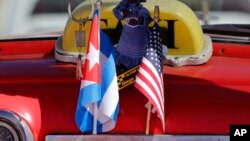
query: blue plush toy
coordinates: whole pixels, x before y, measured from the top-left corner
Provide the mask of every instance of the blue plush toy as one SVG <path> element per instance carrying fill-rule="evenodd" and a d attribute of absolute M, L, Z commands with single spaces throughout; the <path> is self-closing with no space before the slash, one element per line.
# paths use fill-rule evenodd
<path fill-rule="evenodd" d="M 149 39 L 149 36 L 150 32 L 148 28 L 149 23 L 153 20 L 152 19 L 148 10 L 139 3 L 144 2 L 146 1 L 144 0 L 122 0 L 113 10 L 114 15 L 115 15 L 118 20 L 122 20 L 125 19 L 125 24 L 123 28 L 121 36 L 117 47 L 115 50 L 115 55 L 116 65 L 119 67 L 124 67 L 127 69 L 129 69 L 139 64 L 140 64 L 142 58 L 146 50 Z"/>

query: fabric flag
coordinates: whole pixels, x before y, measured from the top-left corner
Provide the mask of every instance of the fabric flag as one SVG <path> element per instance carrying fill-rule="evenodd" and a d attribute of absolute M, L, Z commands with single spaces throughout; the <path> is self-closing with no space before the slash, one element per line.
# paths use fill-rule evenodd
<path fill-rule="evenodd" d="M 119 101 L 118 88 L 116 76 L 116 71 L 115 64 L 112 52 L 113 46 L 109 38 L 101 30 L 100 32 L 99 23 L 98 10 L 94 12 L 94 16 L 91 27 L 90 34 L 86 56 L 83 71 L 83 78 L 81 82 L 80 92 L 77 105 L 75 117 L 76 123 L 79 128 L 82 132 L 91 132 L 93 129 L 94 115 L 94 106 L 96 102 L 98 106 L 97 123 L 97 131 L 98 133 L 107 131 L 112 130 L 115 126 L 119 110 Z"/>
<path fill-rule="evenodd" d="M 162 61 L 163 57 L 162 52 L 162 46 L 160 36 L 159 27 L 157 23 L 154 23 L 154 25 L 150 35 L 150 39 L 147 48 L 146 52 L 143 58 L 134 84 L 136 88 L 146 96 L 149 100 L 149 101 L 154 107 L 162 123 L 163 129 L 164 131 L 165 129 L 164 114 L 164 92 L 163 85 L 164 87 L 163 80 L 163 65 Z"/>

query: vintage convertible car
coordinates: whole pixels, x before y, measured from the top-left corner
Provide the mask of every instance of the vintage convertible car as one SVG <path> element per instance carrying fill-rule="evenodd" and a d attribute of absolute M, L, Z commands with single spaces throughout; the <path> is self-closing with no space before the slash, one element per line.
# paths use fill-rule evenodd
<path fill-rule="evenodd" d="M 250 51 L 250 25 L 233 25 L 229 24 L 219 25 L 205 25 L 201 27 L 193 11 L 183 3 L 175 0 L 154 0 L 142 4 L 154 15 L 154 7 L 158 5 L 160 9 L 160 25 L 164 47 L 168 46 L 168 52 L 164 65 L 165 115 L 165 131 L 163 131 L 161 122 L 155 113 L 151 115 L 149 135 L 145 135 L 145 127 L 147 112 L 145 105 L 148 100 L 129 82 L 122 83 L 120 87 L 125 87 L 119 91 L 120 101 L 120 109 L 116 127 L 111 131 L 97 135 L 91 135 L 80 131 L 75 122 L 75 111 L 81 82 L 75 78 L 77 50 L 75 46 L 74 33 L 79 27 L 78 23 L 69 18 L 62 35 L 60 34 L 44 36 L 44 35 L 33 37 L 0 39 L 0 141 L 71 141 L 94 140 L 141 140 L 198 141 L 229 141 L 230 126 L 250 124 Z M 101 27 L 113 41 L 113 43 L 117 43 L 117 20 L 112 13 L 112 9 L 120 0 L 104 0 L 101 7 Z M 71 13 L 76 18 L 81 18 L 89 16 L 91 9 L 89 1 L 85 1 Z M 90 20 L 83 26 L 85 42 L 88 40 Z M 86 52 L 84 47 L 82 54 Z"/>

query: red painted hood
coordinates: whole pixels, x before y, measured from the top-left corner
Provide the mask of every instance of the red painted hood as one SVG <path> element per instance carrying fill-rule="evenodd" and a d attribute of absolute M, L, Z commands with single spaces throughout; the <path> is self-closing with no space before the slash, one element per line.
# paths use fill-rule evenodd
<path fill-rule="evenodd" d="M 230 44 L 214 43 L 214 55 L 206 64 L 197 66 L 172 67 L 164 66 L 165 111 L 166 134 L 229 134 L 229 125 L 234 124 L 250 124 L 250 113 L 249 109 L 250 105 L 250 58 L 248 58 L 250 51 L 249 45 L 234 45 Z M 37 139 L 44 140 L 45 135 L 50 134 L 66 134 L 70 133 L 75 134 L 80 132 L 75 123 L 74 117 L 80 85 L 80 81 L 75 79 L 75 64 L 57 62 L 53 55 L 55 39 L 33 40 L 3 41 L 0 42 L 0 109 L 8 109 L 17 113 L 25 119 Z M 116 128 L 109 133 L 119 133 L 126 134 L 130 133 L 137 134 L 144 134 L 147 109 L 143 106 L 147 103 L 147 99 L 138 91 L 132 85 L 120 91 L 120 110 Z M 158 134 L 162 134 L 161 123 L 156 115 L 152 114 L 150 129 L 150 133 Z M 238 48 L 243 48 L 241 53 Z M 221 49 L 225 50 L 221 53 Z M 238 53 L 236 56 L 234 52 Z"/>

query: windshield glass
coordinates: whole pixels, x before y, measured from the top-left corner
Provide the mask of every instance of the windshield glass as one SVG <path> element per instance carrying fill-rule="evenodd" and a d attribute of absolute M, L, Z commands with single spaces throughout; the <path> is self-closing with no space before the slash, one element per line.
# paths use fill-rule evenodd
<path fill-rule="evenodd" d="M 45 33 L 62 33 L 68 18 L 67 7 L 68 0 L 4 0 L 0 0 L 0 38 L 4 38 L 13 36 L 28 35 L 30 34 L 35 35 L 42 35 Z M 201 25 L 233 24 L 239 24 L 250 25 L 250 0 L 179 0 L 188 6 L 194 11 L 198 18 Z M 72 9 L 78 5 L 78 4 L 84 0 L 72 0 Z M 115 0 L 118 2 L 121 0 Z M 102 1 L 105 3 L 105 0 Z"/>
<path fill-rule="evenodd" d="M 197 16 L 201 22 L 201 24 L 250 24 L 250 0 L 179 0 L 186 4 L 194 10 Z"/>

